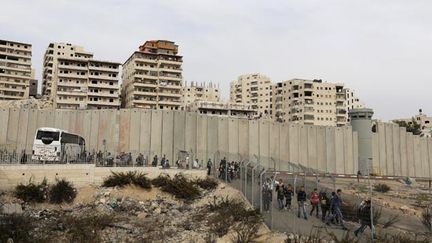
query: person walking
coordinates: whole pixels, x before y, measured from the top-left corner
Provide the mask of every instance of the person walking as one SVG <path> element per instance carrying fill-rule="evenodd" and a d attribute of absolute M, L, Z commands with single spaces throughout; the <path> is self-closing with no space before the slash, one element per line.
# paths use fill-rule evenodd
<path fill-rule="evenodd" d="M 290 210 L 291 210 L 291 205 L 292 197 L 294 193 L 292 187 L 291 183 L 290 185 L 289 183 L 288 186 L 284 188 L 285 205 L 285 209 Z"/>
<path fill-rule="evenodd" d="M 207 175 L 210 175 L 212 166 L 212 162 L 210 158 L 209 158 L 207 162 Z"/>
<path fill-rule="evenodd" d="M 326 217 L 330 207 L 330 201 L 325 191 L 320 193 L 320 202 L 322 217 L 321 216 L 322 222 L 325 222 Z"/>
<path fill-rule="evenodd" d="M 152 165 L 154 167 L 156 167 L 158 163 L 158 157 L 156 154 L 153 158 Z"/>
<path fill-rule="evenodd" d="M 279 209 L 279 210 L 283 210 L 284 208 L 284 200 L 285 196 L 284 193 L 285 187 L 282 183 L 281 185 L 277 185 L 276 188 L 277 198 Z"/>
<path fill-rule="evenodd" d="M 263 204 L 263 209 L 265 212 L 269 212 L 272 199 L 272 180 L 269 178 L 267 178 L 265 182 L 264 182 L 262 186 Z"/>
<path fill-rule="evenodd" d="M 369 226 L 369 227 L 373 232 L 373 238 L 376 239 L 376 237 L 374 227 L 371 221 L 371 201 L 372 200 L 369 199 L 365 200 L 361 203 L 358 211 L 358 215 L 360 222 L 360 227 L 354 231 L 355 236 L 357 237 L 360 235 L 359 234 L 363 233 L 365 229 Z"/>
<path fill-rule="evenodd" d="M 299 219 L 301 215 L 302 212 L 305 220 L 309 219 L 307 217 L 307 215 L 305 205 L 307 198 L 306 191 L 305 193 L 304 186 L 301 186 L 299 191 L 297 193 L 298 212 L 298 214 L 297 215 Z"/>
<path fill-rule="evenodd" d="M 338 189 L 334 198 L 334 208 L 335 214 L 341 225 L 343 230 L 347 230 L 347 228 L 344 223 L 343 216 L 341 209 L 342 205 L 347 205 L 343 202 L 342 197 L 342 190 L 340 189 Z"/>
<path fill-rule="evenodd" d="M 318 218 L 319 211 L 318 206 L 320 201 L 319 200 L 319 195 L 316 187 L 311 193 L 310 196 L 310 200 L 312 208 L 310 212 L 310 215 L 311 217 L 313 213 L 315 209 L 316 211 L 316 217 Z"/>

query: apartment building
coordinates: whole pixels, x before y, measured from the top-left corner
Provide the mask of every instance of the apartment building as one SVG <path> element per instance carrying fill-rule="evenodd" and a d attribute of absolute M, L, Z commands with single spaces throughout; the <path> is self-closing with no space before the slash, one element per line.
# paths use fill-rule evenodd
<path fill-rule="evenodd" d="M 348 122 L 346 117 L 347 111 L 345 104 L 345 94 L 343 84 L 330 83 L 322 82 L 322 80 L 291 79 L 287 81 L 279 82 L 273 85 L 272 89 L 273 97 L 273 113 L 273 119 L 282 122 L 293 122 L 303 124 L 329 126 L 343 126 Z"/>
<path fill-rule="evenodd" d="M 29 99 L 29 92 L 30 80 L 35 79 L 32 76 L 31 60 L 32 56 L 32 45 L 30 44 L 6 40 L 0 40 L 0 100 L 8 100 Z"/>
<path fill-rule="evenodd" d="M 237 103 L 250 104 L 254 110 L 258 110 L 258 116 L 265 118 L 267 117 L 271 117 L 272 111 L 272 97 L 271 80 L 267 76 L 260 74 L 248 74 L 239 76 L 237 80 L 230 83 L 230 103 Z"/>
<path fill-rule="evenodd" d="M 362 108 L 366 108 L 366 106 L 355 94 L 353 90 L 348 88 L 344 88 L 343 91 L 345 94 L 345 105 L 348 111 L 346 115 L 347 122 L 350 122 L 350 119 L 348 115 L 348 112 L 353 109 Z"/>
<path fill-rule="evenodd" d="M 219 87 L 210 82 L 210 83 L 206 84 L 204 81 L 203 83 L 191 82 L 189 85 L 186 81 L 185 84 L 182 89 L 182 105 L 185 110 L 188 110 L 191 104 L 197 101 L 215 102 L 219 102 L 220 100 L 220 94 Z"/>
<path fill-rule="evenodd" d="M 205 101 L 195 101 L 189 104 L 190 111 L 197 112 L 201 114 L 211 115 L 218 116 L 225 116 L 241 118 L 246 118 L 251 119 L 256 117 L 257 110 L 253 109 L 252 105 L 248 104 L 234 103 L 219 102 Z"/>
<path fill-rule="evenodd" d="M 93 54 L 89 52 L 85 51 L 83 47 L 66 43 L 50 43 L 44 57 L 43 80 L 42 93 L 53 101 L 54 107 L 60 109 L 107 109 L 114 108 L 120 108 L 119 71 L 120 63 L 97 60 L 93 59 Z"/>
<path fill-rule="evenodd" d="M 178 55 L 178 45 L 171 41 L 163 40 L 149 40 L 139 47 L 139 50 L 134 52 L 123 65 L 122 82 L 122 98 L 123 106 L 127 108 L 143 108 L 152 109 L 175 110 L 181 109 L 182 101 L 182 56 Z"/>

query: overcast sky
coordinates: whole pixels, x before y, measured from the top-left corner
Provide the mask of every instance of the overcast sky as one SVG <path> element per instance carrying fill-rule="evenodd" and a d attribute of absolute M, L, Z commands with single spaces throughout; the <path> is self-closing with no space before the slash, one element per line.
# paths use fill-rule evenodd
<path fill-rule="evenodd" d="M 173 0 L 169 1 L 121 0 L 90 1 L 86 0 L 0 0 L 0 38 L 31 43 L 33 47 L 33 65 L 36 70 L 36 76 L 40 80 L 43 53 L 50 42 L 66 42 L 84 46 L 86 50 L 94 53 L 95 58 L 123 63 L 146 39 L 166 39 L 175 41 L 179 46 L 180 55 L 184 56 L 184 79 L 188 81 L 210 81 L 219 83 L 224 97 L 228 98 L 230 82 L 242 74 L 259 72 L 268 76 L 275 82 L 294 78 L 319 79 L 330 82 L 341 82 L 354 89 L 359 97 L 370 107 L 374 109 L 377 118 L 386 120 L 414 115 L 421 108 L 432 116 L 432 0 L 279 0 Z"/>

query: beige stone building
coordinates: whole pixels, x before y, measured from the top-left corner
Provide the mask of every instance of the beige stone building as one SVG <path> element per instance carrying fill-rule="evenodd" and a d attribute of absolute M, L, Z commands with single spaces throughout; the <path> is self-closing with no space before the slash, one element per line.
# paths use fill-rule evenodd
<path fill-rule="evenodd" d="M 347 122 L 351 121 L 348 115 L 348 112 L 353 109 L 366 108 L 366 106 L 355 94 L 353 90 L 348 88 L 344 88 L 343 91 L 345 94 L 345 105 L 348 111 L 346 115 Z"/>
<path fill-rule="evenodd" d="M 123 65 L 122 82 L 122 98 L 123 106 L 127 108 L 141 108 L 156 109 L 177 110 L 181 109 L 182 101 L 182 56 L 178 55 L 178 45 L 171 41 L 163 40 L 152 40 L 147 41 L 134 52 Z"/>
<path fill-rule="evenodd" d="M 218 116 L 225 116 L 251 119 L 256 118 L 257 110 L 253 109 L 251 104 L 247 104 L 223 102 L 219 101 L 218 102 L 206 101 L 195 101 L 189 104 L 189 111 L 193 111 L 202 114 Z"/>
<path fill-rule="evenodd" d="M 42 94 L 49 97 L 53 102 L 55 108 L 64 109 L 96 109 L 119 108 L 120 104 L 119 77 L 119 69 L 120 63 L 105 61 L 95 60 L 92 53 L 85 51 L 83 47 L 78 46 L 67 43 L 50 43 L 44 57 L 43 77 Z"/>
<path fill-rule="evenodd" d="M 423 113 L 422 109 L 419 109 L 419 114 L 416 115 L 410 118 L 405 118 L 397 119 L 393 120 L 393 122 L 400 121 L 404 121 L 409 124 L 413 124 L 413 120 L 420 125 L 421 132 L 420 136 L 423 137 L 432 137 L 432 117 L 427 115 Z"/>
<path fill-rule="evenodd" d="M 189 110 L 190 105 L 195 102 L 199 101 L 214 102 L 219 102 L 220 100 L 220 92 L 219 87 L 210 82 L 211 83 L 205 84 L 207 83 L 200 83 L 192 82 L 189 84 L 185 83 L 182 89 L 182 105 L 184 109 L 185 110 Z"/>
<path fill-rule="evenodd" d="M 271 79 L 261 74 L 247 74 L 239 76 L 237 81 L 231 82 L 230 87 L 230 102 L 235 103 L 250 104 L 254 110 L 258 110 L 258 116 L 265 118 L 270 118 L 272 111 L 272 100 Z"/>
<path fill-rule="evenodd" d="M 345 96 L 343 84 L 328 83 L 317 80 L 292 79 L 287 81 L 279 82 L 273 85 L 272 89 L 273 96 L 272 113 L 275 120 L 283 122 L 293 122 L 302 124 L 331 126 L 344 126 L 347 122 L 347 109 L 345 105 Z"/>
<path fill-rule="evenodd" d="M 31 61 L 32 55 L 32 45 L 30 44 L 5 40 L 0 40 L 0 100 L 8 100 L 29 99 L 29 92 L 30 80 L 35 79 L 32 75 Z"/>

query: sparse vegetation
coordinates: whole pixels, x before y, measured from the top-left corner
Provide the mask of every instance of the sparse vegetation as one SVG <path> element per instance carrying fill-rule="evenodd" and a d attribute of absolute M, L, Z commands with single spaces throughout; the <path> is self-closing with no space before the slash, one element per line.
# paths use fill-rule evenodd
<path fill-rule="evenodd" d="M 257 210 L 246 208 L 246 205 L 242 201 L 233 199 L 227 198 L 214 198 L 213 202 L 207 205 L 208 210 L 213 213 L 208 221 L 208 225 L 212 233 L 220 237 L 228 233 L 229 229 L 232 228 L 235 233 L 235 242 L 251 242 L 257 235 L 258 228 L 262 222 L 262 218 Z"/>
<path fill-rule="evenodd" d="M 385 193 L 391 190 L 391 189 L 388 185 L 383 183 L 378 183 L 380 184 L 376 184 L 373 186 L 373 190 L 377 192 Z"/>
<path fill-rule="evenodd" d="M 2 215 L 0 218 L 0 242 L 8 242 L 9 237 L 15 242 L 32 242 L 33 240 L 31 236 L 30 237 L 30 232 L 33 228 L 30 219 L 20 215 Z"/>
<path fill-rule="evenodd" d="M 432 206 L 427 207 L 429 208 L 424 209 L 423 213 L 422 214 L 421 220 L 423 224 L 427 229 L 428 231 L 432 233 Z"/>
<path fill-rule="evenodd" d="M 431 205 L 432 201 L 432 196 L 430 194 L 426 193 L 417 193 L 415 199 L 415 206 L 422 207 L 420 208 L 425 208 L 430 205 Z"/>
<path fill-rule="evenodd" d="M 76 216 L 70 216 L 66 217 L 59 222 L 63 225 L 66 230 L 66 235 L 70 242 L 78 242 L 82 243 L 87 242 L 101 242 L 100 233 L 105 227 L 110 226 L 113 222 L 113 217 L 104 214 L 102 215 L 91 215 L 78 217 Z"/>
<path fill-rule="evenodd" d="M 77 194 L 76 190 L 70 182 L 64 179 L 60 179 L 62 180 L 57 180 L 55 184 L 50 187 L 49 192 L 49 202 L 59 204 L 63 202 L 71 203 L 75 198 Z"/>
<path fill-rule="evenodd" d="M 26 202 L 35 202 L 39 203 L 44 202 L 47 198 L 48 186 L 47 181 L 44 177 L 44 180 L 40 183 L 35 183 L 31 181 L 26 185 L 22 184 L 17 185 L 15 189 L 14 193 L 17 198 L 21 199 Z"/>
<path fill-rule="evenodd" d="M 400 218 L 400 215 L 398 215 L 400 214 L 394 215 L 389 218 L 385 223 L 384 221 L 383 228 L 387 228 L 392 226 L 396 223 L 399 222 Z"/>
<path fill-rule="evenodd" d="M 207 177 L 203 179 L 201 178 L 199 178 L 197 179 L 193 182 L 201 188 L 207 190 L 212 190 L 216 189 L 219 183 L 218 181 L 210 177 Z"/>
<path fill-rule="evenodd" d="M 176 198 L 188 201 L 196 200 L 201 194 L 199 189 L 194 182 L 188 179 L 181 173 L 177 174 L 172 178 L 168 175 L 161 175 L 152 181 L 152 184 L 161 188 L 162 191 L 169 193 L 175 196 Z"/>
<path fill-rule="evenodd" d="M 146 174 L 135 171 L 129 171 L 127 172 L 112 172 L 112 174 L 106 178 L 104 179 L 103 184 L 104 187 L 113 187 L 117 186 L 119 187 L 123 187 L 127 185 L 135 185 L 145 189 L 151 189 L 151 180 L 146 177 Z"/>

